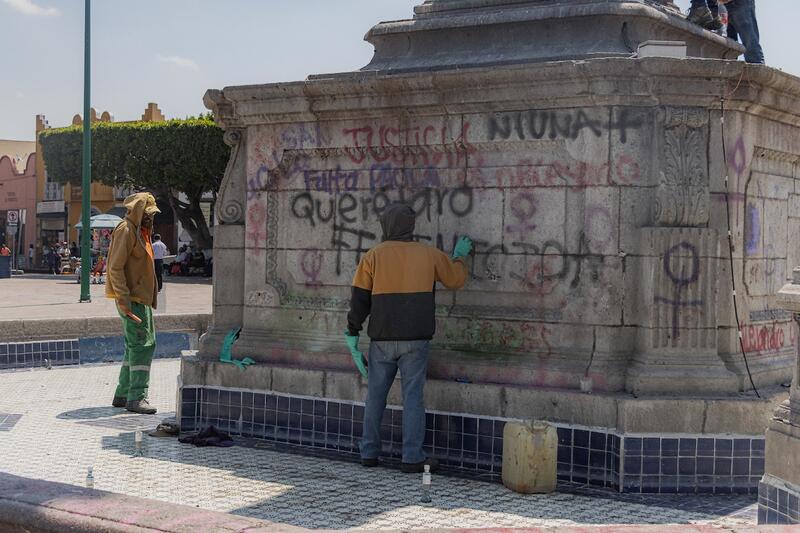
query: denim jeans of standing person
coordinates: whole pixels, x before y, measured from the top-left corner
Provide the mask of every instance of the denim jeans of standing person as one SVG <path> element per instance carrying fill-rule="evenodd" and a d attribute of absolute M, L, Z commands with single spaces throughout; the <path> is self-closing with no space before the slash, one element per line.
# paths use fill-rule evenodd
<path fill-rule="evenodd" d="M 410 464 L 420 463 L 426 460 L 426 455 L 423 450 L 425 431 L 425 409 L 423 393 L 426 379 L 429 350 L 429 341 L 423 340 L 414 341 L 372 341 L 369 348 L 368 385 L 361 446 L 361 459 L 375 459 L 380 455 L 382 447 L 381 434 L 381 425 L 386 404 L 387 397 L 399 368 L 401 376 L 403 403 L 402 438 L 402 462 Z"/>
<path fill-rule="evenodd" d="M 734 0 L 726 4 L 729 19 L 728 28 L 728 37 L 734 40 L 740 39 L 746 49 L 745 56 L 745 60 L 749 63 L 763 64 L 765 62 L 762 48 L 760 44 L 760 35 L 756 15 L 755 0 Z"/>

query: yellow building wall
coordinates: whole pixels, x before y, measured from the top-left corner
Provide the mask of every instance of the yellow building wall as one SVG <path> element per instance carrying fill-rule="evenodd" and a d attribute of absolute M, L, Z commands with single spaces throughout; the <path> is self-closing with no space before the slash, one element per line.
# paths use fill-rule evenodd
<path fill-rule="evenodd" d="M 81 220 L 82 210 L 82 187 L 68 184 L 65 187 L 65 198 L 68 208 L 67 221 L 68 227 L 67 232 L 69 244 L 78 239 L 78 232 L 74 227 Z M 91 187 L 91 205 L 102 213 L 106 213 L 118 204 L 114 197 L 114 191 L 112 187 L 97 183 L 93 183 Z"/>

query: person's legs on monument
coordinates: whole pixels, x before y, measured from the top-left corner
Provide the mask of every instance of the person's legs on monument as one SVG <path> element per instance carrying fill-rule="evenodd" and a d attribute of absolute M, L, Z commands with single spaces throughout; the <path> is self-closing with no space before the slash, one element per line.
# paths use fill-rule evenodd
<path fill-rule="evenodd" d="M 718 14 L 718 7 L 717 0 L 691 0 L 691 4 L 687 18 L 687 20 L 704 28 L 711 31 L 718 31 L 722 26 Z"/>
<path fill-rule="evenodd" d="M 368 389 L 364 417 L 362 439 L 360 447 L 362 462 L 365 466 L 377 466 L 382 447 L 381 430 L 381 424 L 386 405 L 386 400 L 398 370 L 396 349 L 398 343 L 394 341 L 371 341 L 369 349 L 369 368 Z"/>
<path fill-rule="evenodd" d="M 692 0 L 687 19 L 688 21 L 698 25 L 704 27 L 712 22 L 713 17 L 706 1 L 707 0 Z"/>
<path fill-rule="evenodd" d="M 763 50 L 760 44 L 760 34 L 756 15 L 755 0 L 734 0 L 726 5 L 729 18 L 728 37 L 732 39 L 740 38 L 742 43 L 746 47 L 745 59 L 748 63 L 761 64 L 765 62 Z"/>

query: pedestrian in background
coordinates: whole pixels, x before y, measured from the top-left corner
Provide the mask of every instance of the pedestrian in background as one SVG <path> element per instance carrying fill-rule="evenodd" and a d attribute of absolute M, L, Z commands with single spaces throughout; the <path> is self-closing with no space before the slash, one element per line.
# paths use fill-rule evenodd
<path fill-rule="evenodd" d="M 161 292 L 163 285 L 163 260 L 169 253 L 168 249 L 161 239 L 160 234 L 154 234 L 152 244 L 158 291 Z"/>
<path fill-rule="evenodd" d="M 57 252 L 55 247 L 50 249 L 50 252 L 47 257 L 49 270 L 53 274 L 60 274 L 60 257 Z"/>

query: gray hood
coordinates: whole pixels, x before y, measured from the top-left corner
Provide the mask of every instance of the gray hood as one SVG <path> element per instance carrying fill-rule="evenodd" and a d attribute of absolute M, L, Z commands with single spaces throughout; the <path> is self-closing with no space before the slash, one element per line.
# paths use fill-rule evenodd
<path fill-rule="evenodd" d="M 380 220 L 383 233 L 383 241 L 412 241 L 415 227 L 415 212 L 409 205 L 402 203 L 393 203 L 387 207 L 382 215 Z"/>

